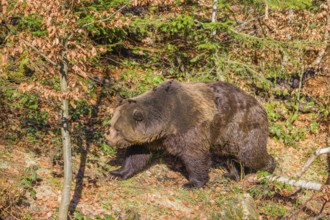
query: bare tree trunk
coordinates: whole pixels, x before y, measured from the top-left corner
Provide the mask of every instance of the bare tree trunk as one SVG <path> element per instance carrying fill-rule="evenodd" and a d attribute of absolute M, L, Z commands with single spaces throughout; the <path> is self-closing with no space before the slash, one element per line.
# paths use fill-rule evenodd
<path fill-rule="evenodd" d="M 213 0 L 212 16 L 212 23 L 216 22 L 217 18 L 217 6 L 218 0 Z M 215 29 L 212 33 L 212 36 L 215 36 L 216 35 L 216 31 Z"/>
<path fill-rule="evenodd" d="M 269 19 L 269 6 L 267 0 L 265 0 L 265 10 L 264 19 L 267 20 Z"/>
<path fill-rule="evenodd" d="M 66 220 L 68 217 L 68 213 L 70 201 L 72 176 L 71 148 L 71 142 L 69 130 L 69 103 L 67 98 L 63 97 L 62 100 L 62 125 L 61 129 L 63 148 L 64 172 L 64 180 L 61 198 L 61 202 L 59 210 L 59 220 Z M 66 43 L 64 43 L 64 48 L 61 55 L 61 66 L 60 71 L 61 77 L 60 75 L 61 90 L 62 94 L 66 94 L 68 90 L 67 79 L 67 73 L 68 71 L 66 55 Z"/>
<path fill-rule="evenodd" d="M 328 175 L 327 179 L 325 183 L 326 185 L 330 185 L 330 154 L 327 154 L 327 167 L 328 165 L 327 169 Z M 328 146 L 330 147 L 330 136 L 328 136 L 326 141 Z M 330 131 L 330 130 L 328 130 L 328 135 Z M 330 0 L 329 1 L 330 3 Z"/>

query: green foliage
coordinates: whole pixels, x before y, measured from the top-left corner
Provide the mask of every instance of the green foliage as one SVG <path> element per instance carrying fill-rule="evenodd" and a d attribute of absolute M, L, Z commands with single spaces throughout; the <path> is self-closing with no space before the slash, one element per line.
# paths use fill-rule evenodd
<path fill-rule="evenodd" d="M 92 109 L 92 105 L 91 107 L 85 100 L 76 101 L 75 99 L 74 104 L 76 105 L 75 108 L 70 108 L 69 113 L 71 116 L 72 120 L 77 120 L 81 118 L 81 117 L 85 117 L 91 114 Z"/>
<path fill-rule="evenodd" d="M 217 31 L 228 32 L 235 24 L 235 22 L 231 20 L 224 20 L 226 21 L 218 22 L 213 22 L 201 23 L 204 30 L 207 30 L 211 32 L 213 31 Z"/>
<path fill-rule="evenodd" d="M 114 146 L 110 146 L 104 143 L 102 143 L 101 146 L 102 151 L 107 155 L 110 156 L 115 156 L 117 152 L 117 148 Z"/>
<path fill-rule="evenodd" d="M 0 75 L 0 78 L 6 79 L 10 82 L 21 83 L 21 82 L 30 80 L 33 75 L 34 71 L 34 65 L 30 63 L 29 55 L 25 50 L 20 56 L 16 63 L 9 63 L 5 66 L 5 70 L 6 74 Z"/>
<path fill-rule="evenodd" d="M 129 26 L 129 32 L 137 38 L 140 39 L 147 36 L 149 34 L 150 28 L 151 27 L 153 26 L 151 22 L 151 25 L 149 20 L 149 23 L 148 20 L 143 18 L 137 18 L 133 20 L 132 21 Z"/>
<path fill-rule="evenodd" d="M 195 28 L 195 24 L 194 20 L 191 16 L 185 15 L 179 15 L 173 19 L 160 25 L 159 27 L 160 31 L 172 35 L 186 36 Z"/>
<path fill-rule="evenodd" d="M 98 1 L 91 2 L 89 1 L 82 1 L 82 6 L 76 8 L 75 13 L 80 18 L 77 22 L 78 26 L 82 27 L 87 24 L 94 22 L 96 23 L 92 24 L 85 27 L 96 43 L 101 44 L 114 44 L 123 41 L 127 37 L 127 33 L 124 28 L 116 27 L 108 27 L 103 25 L 96 21 L 100 20 L 102 18 L 94 16 L 108 10 L 112 7 L 116 7 L 120 6 L 129 2 L 128 0 L 117 0 L 113 1 L 107 0 L 100 0 Z M 108 18 L 107 16 L 102 19 Z M 110 22 L 111 21 L 105 21 Z"/>
<path fill-rule="evenodd" d="M 164 78 L 155 72 L 151 71 L 146 71 L 144 76 L 141 76 L 139 72 L 134 70 L 129 70 L 121 75 L 122 79 L 130 84 L 134 86 L 133 87 L 129 87 L 126 85 L 119 87 L 120 92 L 122 96 L 127 97 L 133 97 L 146 91 L 158 85 L 164 81 Z"/>
<path fill-rule="evenodd" d="M 10 107 L 15 109 L 15 113 L 20 126 L 20 130 L 17 126 L 17 122 L 10 120 L 6 126 L 7 130 L 6 136 L 4 138 L 12 140 L 19 138 L 19 136 L 24 135 L 26 136 L 27 140 L 34 142 L 42 136 L 46 132 L 49 127 L 48 118 L 49 113 L 46 111 L 40 111 L 40 103 L 39 96 L 34 93 L 30 94 L 21 92 L 11 88 L 6 88 L 2 90 L 2 94 L 3 98 L 11 103 Z"/>
<path fill-rule="evenodd" d="M 33 187 L 37 182 L 38 179 L 37 174 L 38 167 L 36 166 L 31 166 L 33 167 L 26 168 L 22 177 L 20 181 L 21 187 L 25 190 L 27 190 L 30 194 L 30 196 L 34 199 L 36 199 L 36 192 L 33 188 Z"/>
<path fill-rule="evenodd" d="M 22 127 L 26 129 L 26 130 L 31 136 L 30 135 L 31 140 L 33 140 L 38 137 L 37 133 L 38 131 L 48 127 L 49 126 L 47 120 L 48 116 L 48 112 L 41 112 L 39 109 L 39 100 L 37 95 L 23 94 L 20 98 L 18 102 L 13 105 L 15 105 L 19 108 L 23 108 L 25 112 L 25 114 L 21 116 L 21 121 L 23 122 Z"/>
<path fill-rule="evenodd" d="M 315 121 L 311 121 L 308 126 L 303 127 L 299 127 L 294 125 L 297 120 L 301 114 L 299 111 L 296 111 L 296 108 L 291 108 L 290 102 L 285 105 L 279 102 L 274 101 L 272 102 L 264 103 L 268 114 L 269 126 L 269 132 L 272 137 L 282 141 L 286 145 L 296 146 L 300 140 L 305 140 L 307 133 L 317 134 L 319 127 L 319 123 Z M 312 103 L 308 103 L 308 105 L 315 105 Z M 287 108 L 290 107 L 290 109 Z"/>
<path fill-rule="evenodd" d="M 287 210 L 283 205 L 277 204 L 270 204 L 272 205 L 268 205 L 261 207 L 261 209 L 264 213 L 267 216 L 275 218 L 276 217 L 278 218 L 284 216 L 286 214 Z"/>
<path fill-rule="evenodd" d="M 31 32 L 33 36 L 38 37 L 45 36 L 49 33 L 48 32 L 45 28 L 44 30 L 42 24 L 42 20 L 43 18 L 39 15 L 35 14 L 31 13 L 33 14 L 28 14 L 27 16 L 23 17 L 19 20 L 18 27 L 18 31 L 27 30 L 25 31 Z"/>
<path fill-rule="evenodd" d="M 202 20 L 194 14 L 200 9 L 192 7 L 190 9 L 190 13 L 181 14 L 174 17 L 169 17 L 157 16 L 134 19 L 128 29 L 128 32 L 140 41 L 146 38 L 151 39 L 156 43 L 164 44 L 161 50 L 161 55 L 166 59 L 156 59 L 156 62 L 163 61 L 170 65 L 170 69 L 166 72 L 172 77 L 181 78 L 187 78 L 186 73 L 192 72 L 193 69 L 206 68 L 212 68 L 217 61 L 217 56 L 213 55 L 221 50 L 221 54 L 229 44 L 224 44 L 211 38 L 211 33 L 215 30 L 219 32 L 228 32 L 236 23 L 227 17 L 221 19 L 221 22 L 211 22 L 208 20 Z M 213 77 L 212 75 L 204 76 L 204 72 L 196 71 L 191 79 L 194 80 L 195 77 L 202 78 L 207 80 L 208 76 Z M 224 7 L 224 11 L 228 12 L 229 7 Z M 159 54 L 155 54 L 155 58 L 159 56 Z M 220 3 L 224 5 L 228 3 Z"/>
<path fill-rule="evenodd" d="M 255 198 L 257 197 L 261 198 L 268 197 L 268 198 L 274 195 L 275 193 L 269 186 L 269 182 L 267 178 L 267 177 L 269 174 L 268 173 L 263 171 L 260 171 L 256 173 L 259 180 L 260 178 L 260 184 L 255 186 L 249 190 L 250 195 Z"/>

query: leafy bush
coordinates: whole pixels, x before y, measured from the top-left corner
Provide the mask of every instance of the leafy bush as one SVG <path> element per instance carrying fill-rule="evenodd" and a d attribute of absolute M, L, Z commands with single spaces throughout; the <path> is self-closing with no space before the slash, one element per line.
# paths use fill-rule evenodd
<path fill-rule="evenodd" d="M 20 181 L 21 187 L 25 190 L 29 192 L 31 197 L 34 199 L 36 199 L 36 192 L 33 188 L 33 187 L 37 182 L 38 179 L 37 174 L 38 167 L 36 166 L 31 166 L 33 167 L 26 168 L 22 177 Z"/>

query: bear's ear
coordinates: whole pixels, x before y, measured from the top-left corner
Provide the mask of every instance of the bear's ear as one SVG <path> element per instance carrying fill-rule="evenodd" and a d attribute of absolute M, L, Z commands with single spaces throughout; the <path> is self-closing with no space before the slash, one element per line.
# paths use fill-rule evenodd
<path fill-rule="evenodd" d="M 126 98 L 122 97 L 118 92 L 115 97 L 115 106 L 117 107 L 121 105 L 125 99 Z"/>
<path fill-rule="evenodd" d="M 140 110 L 136 109 L 133 111 L 133 119 L 137 121 L 143 121 L 143 117 L 144 119 L 142 112 Z"/>

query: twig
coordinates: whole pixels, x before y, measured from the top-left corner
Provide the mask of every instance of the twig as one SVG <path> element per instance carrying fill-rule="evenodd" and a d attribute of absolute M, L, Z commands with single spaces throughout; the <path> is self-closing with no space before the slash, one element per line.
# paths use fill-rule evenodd
<path fill-rule="evenodd" d="M 300 178 L 307 170 L 313 162 L 319 155 L 324 154 L 329 154 L 330 152 L 330 147 L 326 147 L 328 148 L 320 148 L 316 151 L 313 154 L 308 160 L 305 164 L 295 175 L 296 178 Z"/>
<path fill-rule="evenodd" d="M 21 38 L 20 37 L 21 42 L 22 40 L 23 42 L 34 50 L 41 56 L 45 59 L 50 63 L 56 67 L 59 67 L 59 65 L 55 62 L 49 58 L 38 49 L 29 42 Z"/>
<path fill-rule="evenodd" d="M 320 219 L 322 215 L 322 213 L 326 205 L 329 201 L 325 201 L 322 206 L 317 217 L 314 219 Z"/>

